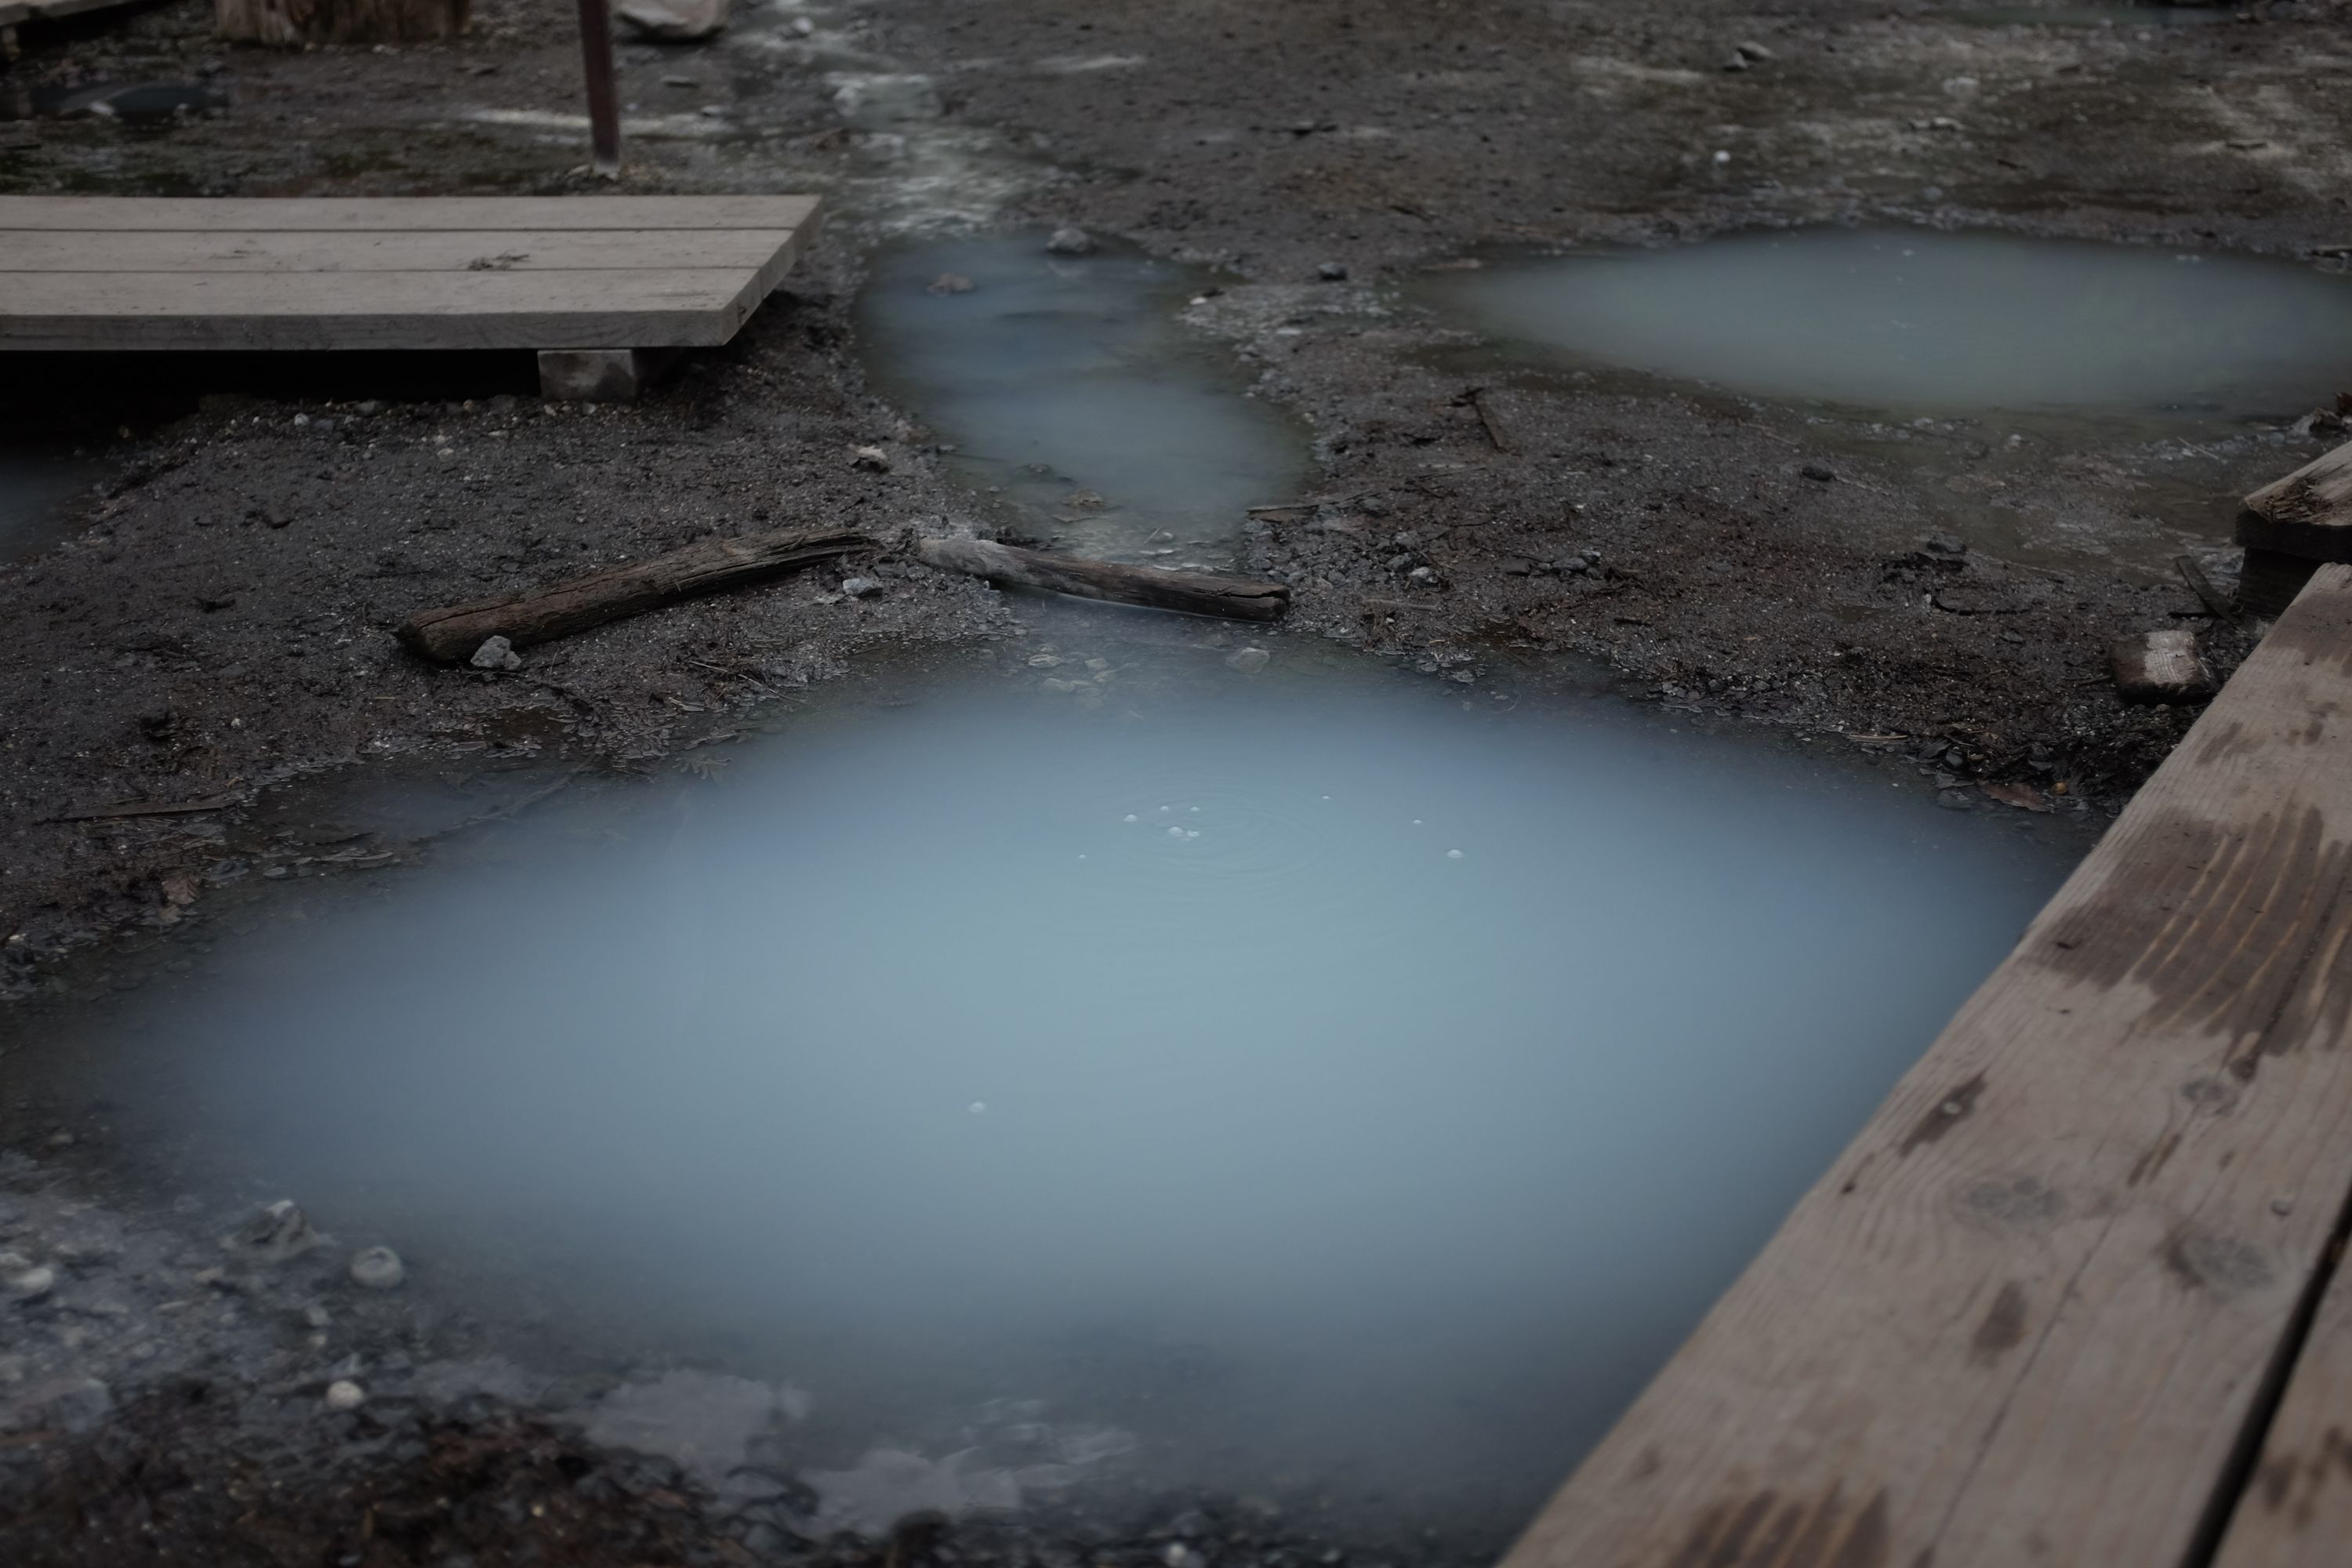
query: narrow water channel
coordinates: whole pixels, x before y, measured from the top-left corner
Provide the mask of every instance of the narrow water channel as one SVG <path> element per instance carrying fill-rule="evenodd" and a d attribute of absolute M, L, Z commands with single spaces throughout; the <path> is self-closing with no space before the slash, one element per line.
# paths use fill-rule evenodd
<path fill-rule="evenodd" d="M 1057 258 L 1025 236 L 958 239 L 893 247 L 880 255 L 857 316 L 877 385 L 923 418 L 977 483 L 993 491 L 1019 531 L 1080 554 L 1169 565 L 1228 562 L 1247 508 L 1293 494 L 1306 469 L 1302 436 L 1272 410 L 1244 396 L 1229 362 L 1184 332 L 1174 311 L 1205 279 L 1129 253 Z"/>

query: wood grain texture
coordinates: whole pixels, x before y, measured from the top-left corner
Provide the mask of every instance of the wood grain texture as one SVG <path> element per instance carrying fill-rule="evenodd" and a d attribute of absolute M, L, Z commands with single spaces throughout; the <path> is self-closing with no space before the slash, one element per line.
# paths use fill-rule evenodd
<path fill-rule="evenodd" d="M 0 275 L 0 348 L 25 350 L 127 349 L 310 350 L 699 346 L 727 342 L 770 290 L 770 270 L 673 268 L 605 271 L 319 274 L 202 273 L 71 274 L 37 272 Z"/>
<path fill-rule="evenodd" d="M 705 228 L 799 229 L 817 218 L 821 198 L 806 195 L 695 196 L 549 196 L 305 198 L 100 197 L 0 195 L 0 230 L 262 232 L 460 230 L 464 231 L 684 229 Z"/>
<path fill-rule="evenodd" d="M 2212 1568 L 2338 1568 L 2352 1557 L 2352 1273 L 2339 1266 L 2320 1301 L 2311 1331 L 2289 1373 L 2285 1395 L 2272 1423 L 2246 1491 L 2239 1500 Z"/>
<path fill-rule="evenodd" d="M 488 637 L 503 636 L 518 647 L 548 640 L 690 597 L 763 582 L 807 565 L 872 547 L 870 539 L 851 530 L 802 529 L 708 541 L 640 562 L 566 580 L 514 595 L 418 612 L 397 627 L 397 637 L 413 650 L 437 662 L 457 662 L 469 658 Z"/>
<path fill-rule="evenodd" d="M 2145 1568 L 2180 1563 L 2217 1521 L 2231 1472 L 2352 1180 L 2352 568 L 2322 569 L 2095 851 L 1510 1554 L 1509 1568 Z"/>
<path fill-rule="evenodd" d="M 1286 584 L 1264 580 L 1181 573 L 1055 555 L 980 540 L 941 538 L 919 541 L 917 552 L 927 564 L 996 582 L 1090 598 L 1222 617 L 1264 620 L 1276 619 L 1287 609 L 1291 592 Z"/>
<path fill-rule="evenodd" d="M 576 230 L 140 231 L 0 230 L 0 275 L 21 273 L 499 271 L 760 268 L 793 242 L 793 228 L 707 230 Z"/>
<path fill-rule="evenodd" d="M 799 196 L 332 200 L 0 197 L 0 350 L 627 349 L 724 344 L 773 289 L 814 233 L 818 199 Z"/>
<path fill-rule="evenodd" d="M 2244 500 L 2237 526 L 2237 540 L 2242 545 L 2321 561 L 2352 562 L 2352 442 L 2336 448 L 2293 473 L 2250 494 Z"/>

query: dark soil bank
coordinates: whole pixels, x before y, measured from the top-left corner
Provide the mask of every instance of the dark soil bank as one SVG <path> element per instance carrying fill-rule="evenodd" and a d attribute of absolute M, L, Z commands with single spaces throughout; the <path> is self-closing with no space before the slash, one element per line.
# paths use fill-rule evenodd
<path fill-rule="evenodd" d="M 0 1007 L 88 987 L 86 951 L 203 921 L 243 883 L 382 864 L 430 835 L 320 844 L 310 794 L 381 771 L 482 770 L 539 757 L 628 773 L 667 767 L 783 694 L 900 649 L 1013 636 L 1034 607 L 911 562 L 914 535 L 1013 523 L 865 379 L 850 308 L 878 242 L 956 226 L 1084 226 L 1102 241 L 1217 269 L 1184 318 L 1301 423 L 1317 472 L 1307 494 L 1265 496 L 1239 564 L 1293 584 L 1287 637 L 1323 637 L 1476 682 L 1489 659 L 1606 665 L 1639 696 L 1854 742 L 1968 809 L 2113 812 L 2195 715 L 2120 704 L 2105 676 L 2115 638 L 2195 626 L 2226 670 L 2246 634 L 2211 619 L 2171 564 L 2186 553 L 2227 584 L 2233 499 L 2322 450 L 2288 408 L 2183 432 L 1812 409 L 1577 366 L 1490 342 L 1432 308 L 1428 281 L 1503 252 L 1681 242 L 1741 229 L 1832 222 L 1980 228 L 2311 261 L 2352 245 L 2352 4 L 2264 0 L 2210 27 L 1979 27 L 1955 4 L 1482 3 L 879 0 L 749 8 L 710 46 L 623 48 L 631 192 L 824 190 L 835 214 L 817 248 L 746 330 L 630 409 L 541 404 L 527 361 L 313 363 L 5 361 L 0 388 L 9 437 L 85 456 L 99 479 L 55 518 L 0 541 Z M 15 1563 L 1015 1562 L 1468 1560 L 1497 1543 L 1364 1539 L 1237 1507 L 1183 1522 L 1160 1500 L 1014 1531 L 916 1527 L 881 1543 L 818 1539 L 783 1479 L 759 1495 L 597 1447 L 503 1381 L 436 1396 L 421 1371 L 465 1352 L 462 1331 L 398 1297 L 358 1300 L 336 1268 L 221 1264 L 218 1215 L 149 1212 L 70 1118 L 16 1107 L 0 1237 L 10 1277 L 52 1276 L 0 1305 L 0 1560 Z M 572 7 L 551 0 L 486 0 L 459 44 L 276 53 L 218 46 L 196 0 L 40 29 L 0 78 L 0 114 L 63 103 L 96 83 L 202 82 L 210 104 L 151 125 L 94 114 L 0 120 L 0 193 L 286 195 L 598 192 L 583 172 Z M 804 523 L 869 531 L 872 556 L 533 648 L 514 673 L 428 668 L 391 639 L 401 616 L 732 531 Z M 347 1363 L 402 1392 L 352 1411 L 323 1403 Z"/>

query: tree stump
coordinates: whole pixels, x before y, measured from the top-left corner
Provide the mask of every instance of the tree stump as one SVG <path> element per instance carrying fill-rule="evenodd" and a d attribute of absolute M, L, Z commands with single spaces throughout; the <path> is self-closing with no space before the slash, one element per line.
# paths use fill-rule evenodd
<path fill-rule="evenodd" d="M 216 32 L 223 39 L 280 46 L 391 43 L 452 39 L 465 33 L 469 23 L 470 0 L 215 0 Z"/>

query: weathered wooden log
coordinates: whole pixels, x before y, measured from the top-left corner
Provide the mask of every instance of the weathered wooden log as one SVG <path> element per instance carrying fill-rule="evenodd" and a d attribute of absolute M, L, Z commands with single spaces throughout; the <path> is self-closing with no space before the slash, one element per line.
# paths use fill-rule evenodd
<path fill-rule="evenodd" d="M 1090 598 L 1208 616 L 1265 621 L 1278 618 L 1289 605 L 1290 589 L 1286 584 L 1265 580 L 1191 574 L 1060 556 L 986 541 L 955 538 L 919 540 L 917 553 L 928 565 L 1007 584 Z"/>
<path fill-rule="evenodd" d="M 2238 599 L 2248 614 L 2275 619 L 2295 597 L 2320 563 L 2352 563 L 2352 443 L 2347 443 L 2244 498 L 2235 531 L 2246 554 Z"/>
<path fill-rule="evenodd" d="M 2245 497 L 2236 530 L 2240 544 L 2300 556 L 2316 562 L 2352 562 L 2352 443 L 2347 443 Z"/>
<path fill-rule="evenodd" d="M 780 531 L 702 542 L 659 556 L 502 598 L 418 612 L 401 625 L 396 633 L 404 645 L 440 663 L 466 660 L 491 637 L 502 637 L 517 647 L 541 642 L 687 598 L 769 580 L 795 569 L 871 547 L 871 540 L 853 531 L 824 529 Z"/>
<path fill-rule="evenodd" d="M 469 24 L 469 0 L 215 0 L 216 35 L 225 39 L 279 46 L 416 42 L 451 39 L 465 34 Z"/>

